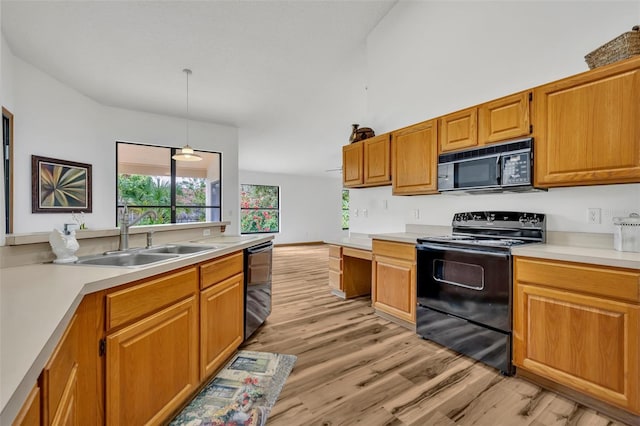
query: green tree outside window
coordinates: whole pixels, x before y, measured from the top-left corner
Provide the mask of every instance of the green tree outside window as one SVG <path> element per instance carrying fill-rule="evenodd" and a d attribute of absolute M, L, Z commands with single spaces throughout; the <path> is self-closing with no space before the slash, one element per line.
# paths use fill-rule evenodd
<path fill-rule="evenodd" d="M 279 186 L 241 184 L 241 234 L 260 233 L 275 233 L 279 232 Z"/>

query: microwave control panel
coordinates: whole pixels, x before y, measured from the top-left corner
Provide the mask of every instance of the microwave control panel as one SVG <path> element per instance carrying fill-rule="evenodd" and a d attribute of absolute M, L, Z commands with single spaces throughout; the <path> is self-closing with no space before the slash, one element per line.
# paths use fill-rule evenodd
<path fill-rule="evenodd" d="M 531 171 L 530 152 L 522 152 L 520 153 L 502 155 L 502 185 L 519 185 L 531 183 Z"/>

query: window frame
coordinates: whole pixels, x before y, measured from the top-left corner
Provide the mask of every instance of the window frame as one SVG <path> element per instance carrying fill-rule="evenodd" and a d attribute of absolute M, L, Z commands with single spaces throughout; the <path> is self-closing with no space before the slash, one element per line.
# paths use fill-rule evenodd
<path fill-rule="evenodd" d="M 344 223 L 344 214 L 346 211 L 347 215 L 347 227 L 342 226 L 341 229 L 344 230 L 349 230 L 350 228 L 350 193 L 348 189 L 342 189 L 341 195 L 342 213 L 341 219 L 341 223 Z M 344 193 L 346 192 L 347 194 L 347 205 L 345 209 L 343 202 L 344 198 Z"/>
<path fill-rule="evenodd" d="M 277 196 L 278 204 L 277 208 L 262 208 L 258 207 L 254 208 L 244 208 L 240 204 L 240 214 L 239 218 L 240 226 L 240 235 L 265 234 L 275 234 L 280 233 L 281 227 L 281 214 L 280 185 L 253 184 L 243 183 L 239 185 L 242 193 L 242 185 L 258 187 L 268 187 L 277 189 Z M 263 211 L 268 210 L 276 211 L 278 215 L 278 230 L 276 231 L 271 230 L 267 231 L 251 231 L 247 232 L 242 230 L 242 223 L 243 211 Z"/>
<path fill-rule="evenodd" d="M 185 208 L 219 209 L 219 213 L 220 221 L 223 221 L 223 196 L 222 152 L 193 149 L 196 153 L 200 152 L 205 153 L 218 154 L 218 167 L 220 171 L 219 187 L 220 197 L 220 201 L 219 205 L 204 205 L 200 206 L 186 205 L 176 205 L 177 193 L 176 178 L 181 177 L 176 175 L 177 168 L 176 161 L 171 157 L 178 152 L 180 148 L 168 146 L 124 141 L 116 141 L 115 147 L 116 163 L 115 183 L 116 201 L 115 213 L 116 226 L 119 226 L 119 210 L 125 206 L 120 204 L 118 183 L 119 179 L 118 167 L 119 163 L 118 154 L 118 148 L 119 144 L 135 145 L 140 146 L 167 149 L 169 153 L 170 167 L 170 205 L 131 205 L 127 204 L 127 208 L 146 209 L 170 209 L 170 222 L 167 224 L 190 223 L 206 223 L 204 222 L 176 222 L 176 210 Z M 211 189 L 207 185 L 207 192 Z"/>

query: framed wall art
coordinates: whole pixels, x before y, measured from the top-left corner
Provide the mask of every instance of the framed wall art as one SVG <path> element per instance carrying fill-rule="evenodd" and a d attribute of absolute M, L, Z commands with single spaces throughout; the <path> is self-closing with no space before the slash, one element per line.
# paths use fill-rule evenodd
<path fill-rule="evenodd" d="M 32 213 L 49 213 L 92 212 L 92 165 L 32 155 Z"/>

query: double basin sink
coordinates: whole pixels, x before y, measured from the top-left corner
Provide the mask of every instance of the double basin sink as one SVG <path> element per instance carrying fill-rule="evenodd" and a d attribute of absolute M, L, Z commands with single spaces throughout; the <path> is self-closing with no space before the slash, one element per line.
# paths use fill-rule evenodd
<path fill-rule="evenodd" d="M 82 257 L 73 263 L 80 265 L 114 266 L 119 267 L 134 267 L 141 266 L 172 259 L 182 256 L 218 249 L 225 247 L 224 245 L 186 244 L 168 244 L 155 247 L 126 250 L 127 251 L 108 252 L 104 254 L 91 256 Z"/>

